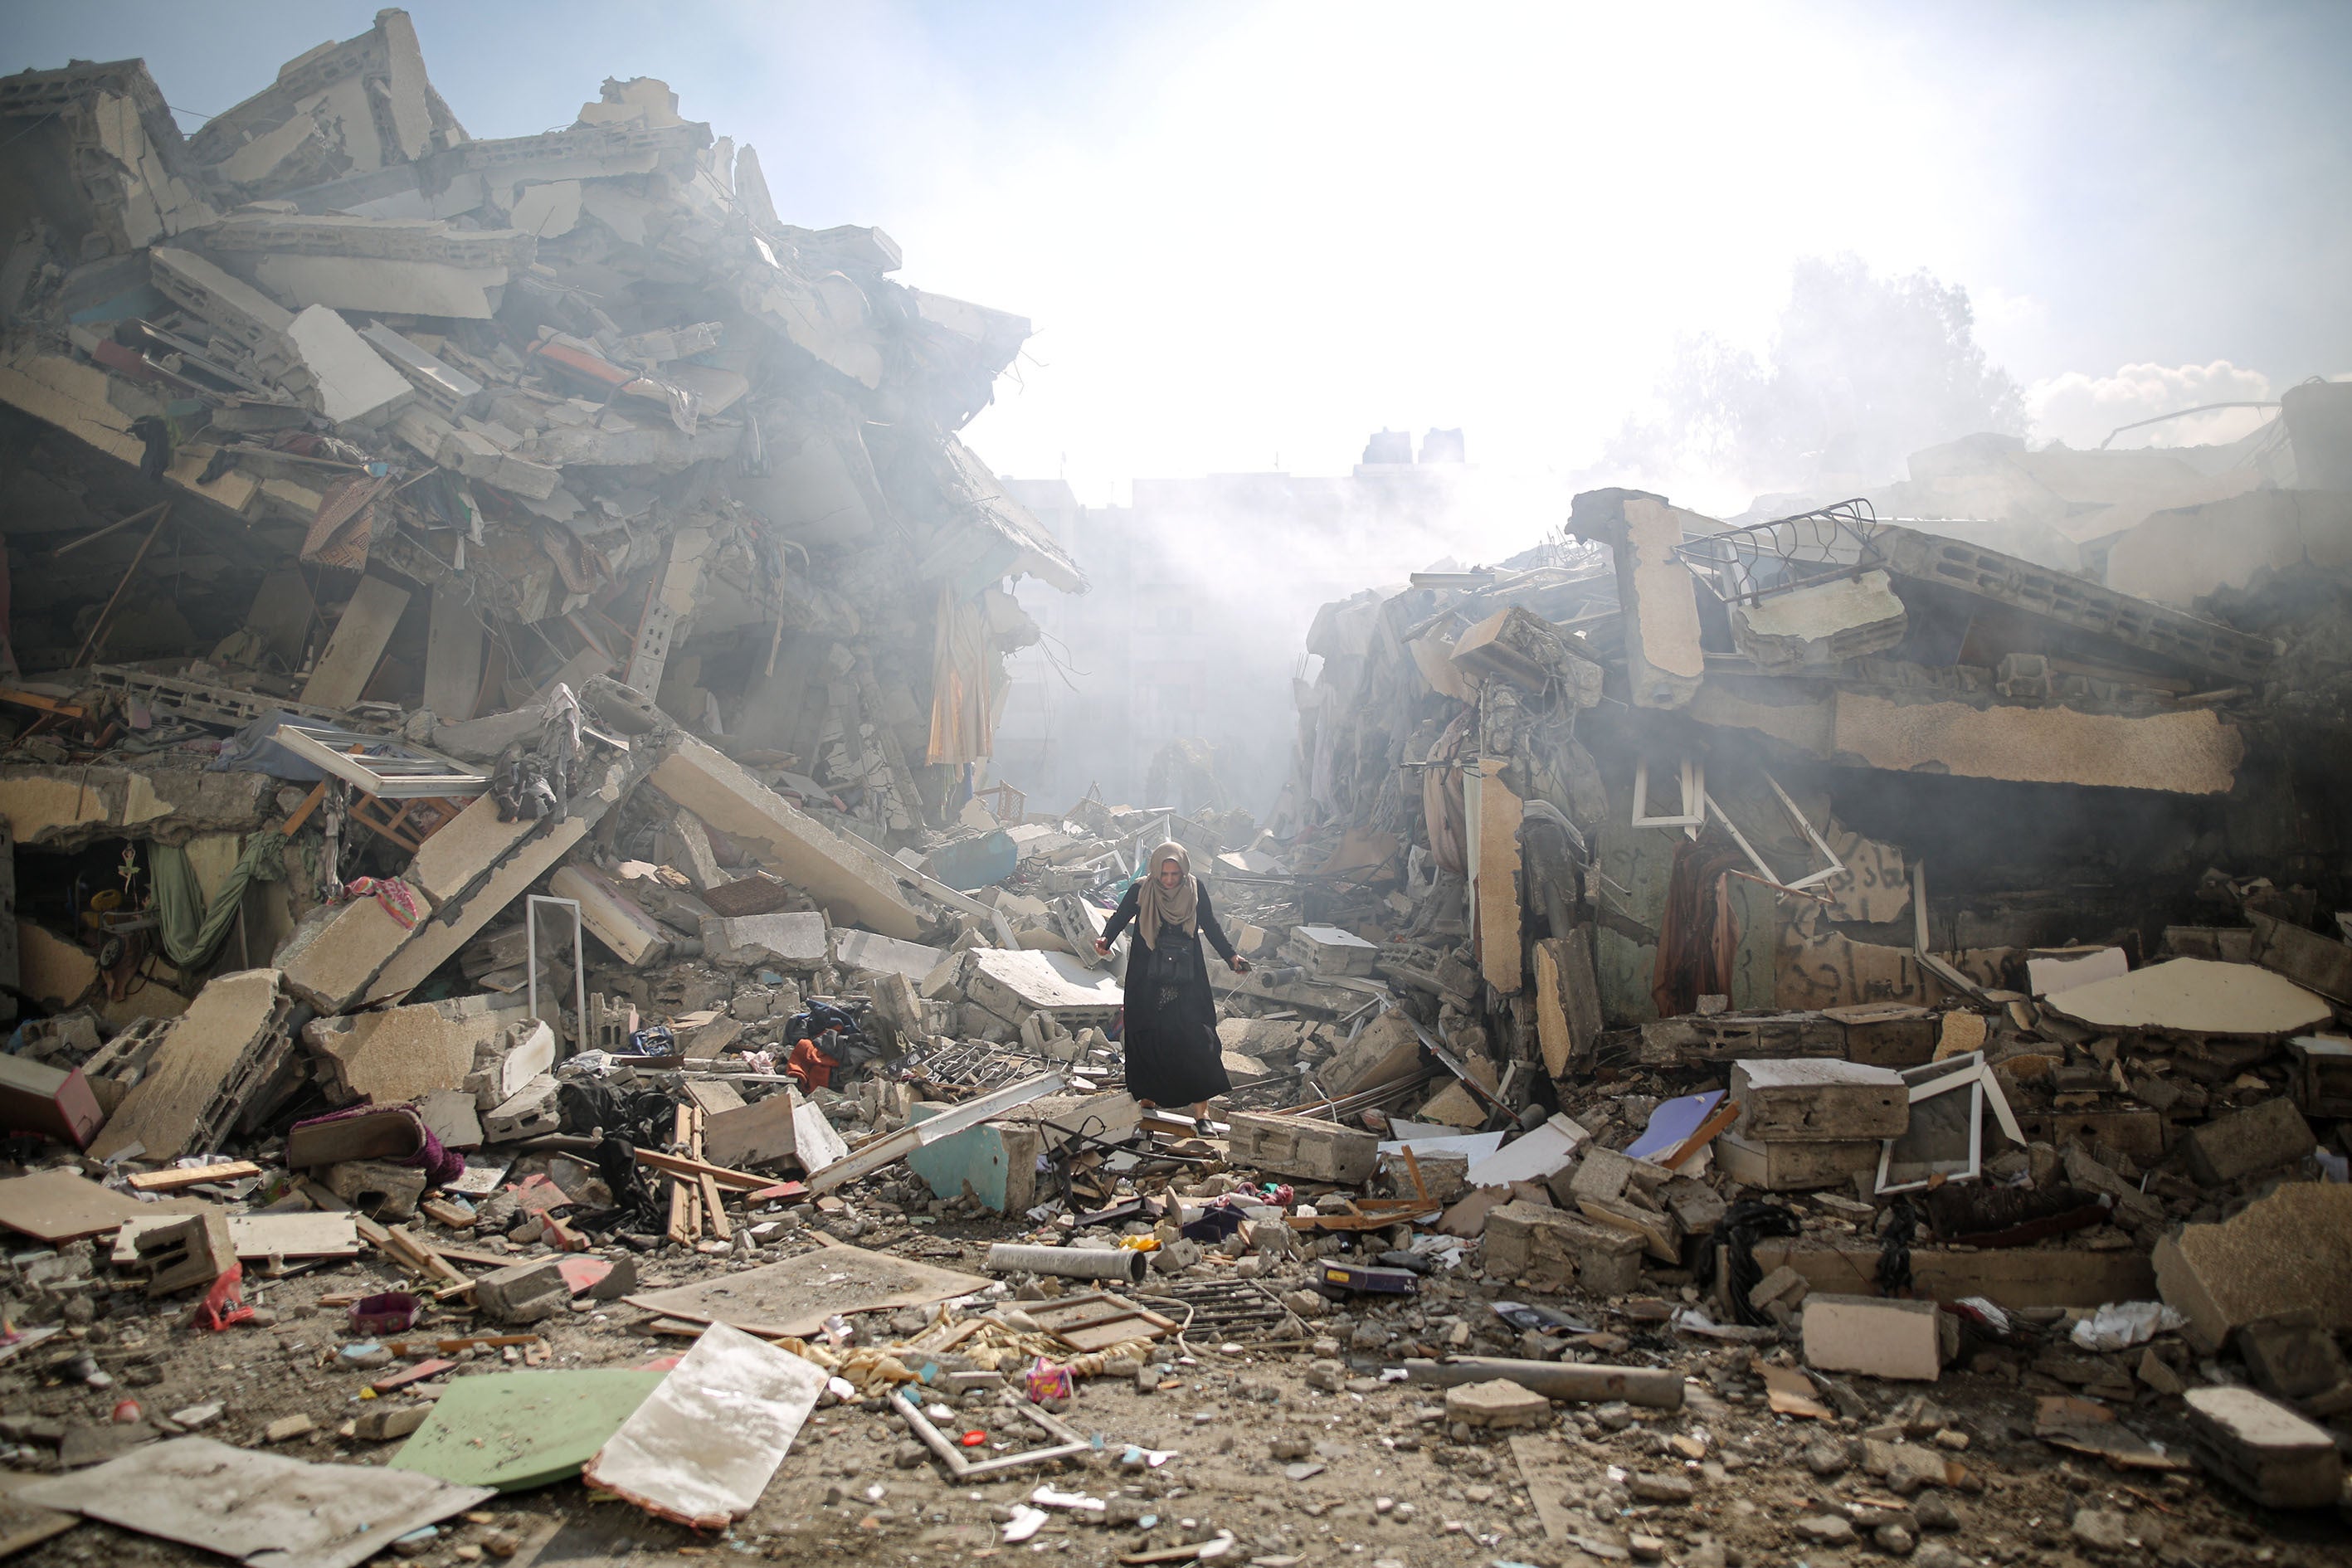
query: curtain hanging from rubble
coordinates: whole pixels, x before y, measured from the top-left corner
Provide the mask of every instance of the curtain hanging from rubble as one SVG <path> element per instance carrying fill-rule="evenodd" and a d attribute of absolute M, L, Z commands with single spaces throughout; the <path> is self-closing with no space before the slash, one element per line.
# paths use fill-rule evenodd
<path fill-rule="evenodd" d="M 992 754 L 991 645 L 986 614 L 978 598 L 959 600 L 944 586 L 940 595 L 935 629 L 933 700 L 928 761 L 931 763 L 969 763 Z"/>
<path fill-rule="evenodd" d="M 1737 847 L 1706 837 L 1679 845 L 1671 871 L 1651 994 L 1661 1017 L 1677 1016 L 1695 1011 L 1699 995 L 1730 994 L 1733 959 L 1739 934 L 1730 895 L 1730 876 L 1745 860 Z"/>
<path fill-rule="evenodd" d="M 283 880 L 286 836 L 271 828 L 255 833 L 208 906 L 184 847 L 157 842 L 149 850 L 154 893 L 154 908 L 165 956 L 182 971 L 198 970 L 207 964 L 236 919 L 247 887 L 252 882 Z"/>

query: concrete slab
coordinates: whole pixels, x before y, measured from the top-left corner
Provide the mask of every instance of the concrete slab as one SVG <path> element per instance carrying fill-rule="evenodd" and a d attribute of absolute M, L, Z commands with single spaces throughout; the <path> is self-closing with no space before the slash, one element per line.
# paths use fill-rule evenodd
<path fill-rule="evenodd" d="M 884 934 L 912 942 L 919 935 L 921 921 L 913 904 L 869 855 L 848 844 L 707 743 L 686 738 L 652 771 L 651 783 L 667 797 L 751 852 L 766 866 L 843 916 Z"/>
<path fill-rule="evenodd" d="M 292 1046 L 285 1026 L 292 1005 L 281 991 L 281 973 L 272 968 L 227 973 L 208 982 L 185 1014 L 170 1023 L 143 1078 L 132 1087 L 91 1144 L 90 1154 L 103 1160 L 138 1144 L 148 1161 L 164 1162 L 217 1149 L 239 1111 L 282 1065 Z"/>
<path fill-rule="evenodd" d="M 2094 1028 L 2159 1030 L 2185 1035 L 2277 1038 L 2333 1021 L 2334 1010 L 2325 999 L 2265 968 L 2185 957 L 2152 964 L 2118 978 L 2092 982 L 2045 999 L 2045 1005 L 2060 1015 Z"/>

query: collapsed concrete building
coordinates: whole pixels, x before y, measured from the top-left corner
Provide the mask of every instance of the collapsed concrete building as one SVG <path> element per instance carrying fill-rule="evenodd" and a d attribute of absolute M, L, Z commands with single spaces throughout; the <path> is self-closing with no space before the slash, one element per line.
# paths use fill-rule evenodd
<path fill-rule="evenodd" d="M 2087 1551 L 2236 1562 L 2271 1510 L 2342 1506 L 2352 1323 L 2352 934 L 2342 873 L 2352 387 L 2310 385 L 2237 448 L 2099 455 L 1956 442 L 1878 494 L 1728 523 L 1623 489 L 1579 496 L 1566 537 L 1503 569 L 1432 572 L 1317 617 L 1292 784 L 1270 831 L 1215 795 L 1041 813 L 973 784 L 1004 709 L 1003 656 L 1038 635 L 1006 584 L 1087 579 L 957 438 L 1027 332 L 1020 320 L 903 286 L 887 235 L 783 225 L 758 170 L 647 79 L 610 82 L 567 131 L 476 142 L 432 89 L 408 18 L 390 10 L 187 139 L 135 60 L 0 79 L 12 247 L 0 265 L 0 541 L 6 544 L 0 980 L 18 1012 L 0 1064 L 0 1433 L 12 1546 L 79 1530 L 78 1559 L 133 1531 L 192 1546 L 463 1562 L 710 1541 L 769 1557 L 1047 1544 L 1048 1510 L 1154 1561 L 1288 1561 L 1383 1540 L 1464 1563 L 1544 1550 L 1705 1568 L 1856 1543 L 1932 1568 Z M 1217 973 L 1228 1093 L 1203 1124 L 1126 1094 L 1118 967 L 1093 942 L 1154 844 L 1187 845 L 1252 972 Z M 579 1510 L 491 1500 L 574 1481 L 638 1508 Z"/>
<path fill-rule="evenodd" d="M 274 964 L 306 1005 L 326 1013 L 408 996 L 564 864 L 598 877 L 586 913 L 633 957 L 691 950 L 696 914 L 667 927 L 598 893 L 631 858 L 696 862 L 672 845 L 687 818 L 704 869 L 766 868 L 791 879 L 793 903 L 900 940 L 945 930 L 909 861 L 959 819 L 1003 700 L 1003 656 L 1036 634 L 1004 588 L 1024 574 L 1081 592 L 1083 574 L 957 438 L 1030 331 L 1024 319 L 899 283 L 899 248 L 879 229 L 802 230 L 778 217 L 753 153 L 687 119 L 658 80 L 608 81 L 569 128 L 504 141 L 470 138 L 432 85 L 407 15 L 387 9 L 367 33 L 289 60 L 268 89 L 184 138 L 141 61 L 71 65 L 0 81 L 10 247 L 0 268 L 0 500 L 10 564 L 6 710 L 15 736 L 0 771 L 16 887 L 0 979 L 45 1012 L 94 999 L 108 1026 L 183 1011 L 217 970 Z M 398 884 L 383 900 L 341 897 L 361 877 Z"/>
<path fill-rule="evenodd" d="M 2252 904 L 2291 903 L 2299 925 L 2339 900 L 2339 723 L 2326 659 L 2342 621 L 2340 551 L 2352 533 L 2352 500 L 2338 488 L 2341 386 L 2313 385 L 2214 478 L 2189 453 L 2025 453 L 1991 438 L 1922 455 L 1885 500 L 1931 510 L 1933 487 L 1993 516 L 1885 518 L 1867 498 L 1763 522 L 1728 525 L 1641 492 L 1601 490 L 1578 497 L 1568 531 L 1584 544 L 1499 571 L 1419 576 L 1407 593 L 1329 605 L 1308 640 L 1323 671 L 1302 697 L 1301 741 L 1284 825 L 1353 837 L 1352 859 L 1383 852 L 1385 886 L 1448 890 L 1387 934 L 1471 938 L 1484 959 L 1491 946 L 1469 889 L 1508 872 L 1536 919 L 1550 906 L 1574 925 L 1544 935 L 1590 947 L 1600 1016 L 1617 1028 L 1690 1011 L 1701 993 L 1744 1011 L 1940 1001 L 1969 988 L 2025 990 L 2024 957 L 2042 948 L 2116 943 L 2135 964 Z M 1725 942 L 1704 984 L 1662 1003 L 1669 891 L 1706 838 L 1729 858 L 1703 898 Z M 1539 801 L 1575 829 L 1580 874 L 1549 889 L 1521 865 L 1520 801 Z M 1510 984 L 1494 1012 L 1534 1061 L 1524 987 Z M 1490 779 L 1505 786 L 1507 835 L 1481 834 Z M 2072 471 L 2070 501 L 2025 479 L 2054 462 Z M 2025 491 L 2065 528 L 2000 498 Z M 1488 972 L 1509 981 L 1520 967 L 1506 945 Z"/>

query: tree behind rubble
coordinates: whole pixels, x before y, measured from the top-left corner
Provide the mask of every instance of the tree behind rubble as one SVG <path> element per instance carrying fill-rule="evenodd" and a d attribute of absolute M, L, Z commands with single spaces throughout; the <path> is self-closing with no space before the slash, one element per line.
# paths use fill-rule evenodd
<path fill-rule="evenodd" d="M 1751 353 L 1708 332 L 1679 339 L 1674 362 L 1656 387 L 1659 416 L 1646 421 L 1628 419 L 1608 444 L 1601 467 L 1615 483 L 1641 480 L 1669 488 L 1699 477 L 1769 492 L 1874 486 L 1905 475 L 1905 458 L 1917 449 L 1982 430 L 2021 434 L 2027 426 L 2021 388 L 1973 340 L 1973 312 L 1966 289 L 1923 271 L 1882 279 L 1854 256 L 1801 258 L 1792 269 L 1790 298 L 1779 317 L 1767 367 Z"/>

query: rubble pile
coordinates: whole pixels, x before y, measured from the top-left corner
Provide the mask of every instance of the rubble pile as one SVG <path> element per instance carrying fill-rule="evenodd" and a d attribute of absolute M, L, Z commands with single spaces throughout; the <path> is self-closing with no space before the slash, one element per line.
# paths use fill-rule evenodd
<path fill-rule="evenodd" d="M 1624 489 L 1579 496 L 1567 535 L 1503 569 L 1438 573 L 1326 607 L 1309 634 L 1296 776 L 1273 818 L 1086 798 L 1052 816 L 984 778 L 1004 653 L 1037 635 L 1003 584 L 1086 579 L 957 439 L 1027 333 L 1025 322 L 901 285 L 887 235 L 782 224 L 759 168 L 647 79 L 609 82 L 569 130 L 475 142 L 431 87 L 407 16 L 392 10 L 185 139 L 135 60 L 0 79 L 26 210 L 1 271 L 0 479 L 9 552 L 7 1041 L 1 1059 L 0 1541 L 41 1561 L 244 1558 L 588 1561 L 657 1552 L 1065 1550 L 1120 1562 L 1658 1562 L 1721 1568 L 1850 1549 L 1937 1567 L 2052 1559 L 2315 1563 L 2343 1509 L 2352 1291 L 2352 952 L 2336 839 L 2347 504 L 2341 387 L 2297 388 L 2272 435 L 2179 458 L 1939 448 L 1884 498 L 1732 525 Z M 1215 973 L 1228 1093 L 1198 1122 L 1128 1093 L 1118 954 L 1094 946 L 1154 845 L 1184 845 L 1250 968 Z"/>

